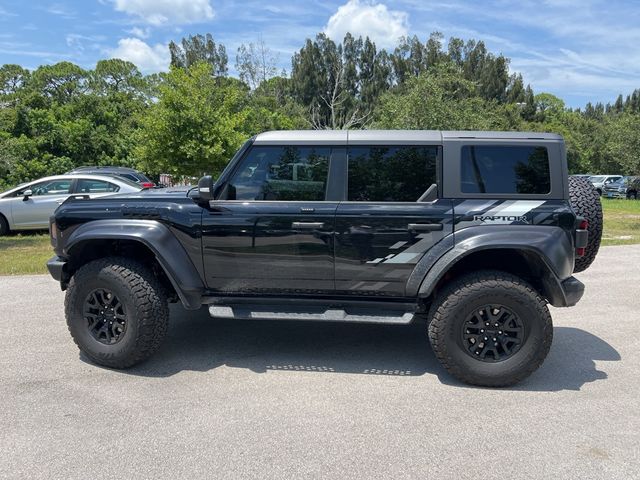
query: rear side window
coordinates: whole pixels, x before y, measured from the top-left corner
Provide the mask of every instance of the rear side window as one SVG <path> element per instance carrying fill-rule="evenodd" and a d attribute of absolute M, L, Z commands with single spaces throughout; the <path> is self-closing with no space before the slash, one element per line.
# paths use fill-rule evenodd
<path fill-rule="evenodd" d="M 228 184 L 227 191 L 227 199 L 232 200 L 308 201 L 323 201 L 325 196 L 331 147 L 284 146 L 253 147 L 244 158 Z"/>
<path fill-rule="evenodd" d="M 416 202 L 432 184 L 436 183 L 436 167 L 438 150 L 436 146 L 372 146 L 368 147 L 349 147 L 348 176 L 348 200 L 353 201 L 384 202 Z"/>
<path fill-rule="evenodd" d="M 143 180 L 139 180 L 135 175 L 127 173 L 119 173 L 121 174 L 116 174 L 118 175 L 125 178 L 129 180 L 137 183 L 139 181 L 145 181 Z"/>
<path fill-rule="evenodd" d="M 463 146 L 461 154 L 461 189 L 463 193 L 512 194 L 548 194 L 550 190 L 549 158 L 546 147 L 526 146 L 497 146 L 484 145 L 480 146 Z"/>
<path fill-rule="evenodd" d="M 116 185 L 109 182 L 96 180 L 84 179 L 79 179 L 77 185 L 76 190 L 80 193 L 111 193 L 119 191 L 119 186 Z"/>

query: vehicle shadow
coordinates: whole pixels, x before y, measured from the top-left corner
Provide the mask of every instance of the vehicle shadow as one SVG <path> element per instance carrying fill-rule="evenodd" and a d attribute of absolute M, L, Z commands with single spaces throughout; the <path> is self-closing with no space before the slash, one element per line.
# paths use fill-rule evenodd
<path fill-rule="evenodd" d="M 211 319 L 205 308 L 194 312 L 188 312 L 177 306 L 172 306 L 171 325 L 169 334 L 161 350 L 147 362 L 122 372 L 127 374 L 151 377 L 171 376 L 182 371 L 208 371 L 223 365 L 235 368 L 244 368 L 259 373 L 271 370 L 330 372 L 370 375 L 418 376 L 427 374 L 436 375 L 443 384 L 467 387 L 449 375 L 439 364 L 430 348 L 425 334 L 426 326 L 424 321 L 405 326 L 287 321 L 241 321 L 229 319 Z M 514 390 L 541 391 L 578 390 L 586 383 L 608 378 L 606 373 L 596 369 L 595 360 L 618 361 L 621 357 L 613 347 L 598 337 L 580 329 L 568 327 L 555 327 L 553 347 L 543 366 L 527 380 L 510 388 Z"/>

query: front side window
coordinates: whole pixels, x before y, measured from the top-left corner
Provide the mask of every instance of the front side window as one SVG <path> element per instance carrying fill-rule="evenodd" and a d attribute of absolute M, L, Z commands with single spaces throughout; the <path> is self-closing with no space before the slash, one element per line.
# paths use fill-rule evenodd
<path fill-rule="evenodd" d="M 76 189 L 78 193 L 113 193 L 119 191 L 119 187 L 116 185 L 109 182 L 97 180 L 83 179 L 78 180 Z"/>
<path fill-rule="evenodd" d="M 432 184 L 436 184 L 437 146 L 371 146 L 369 147 L 353 147 L 349 148 L 348 173 L 348 200 L 353 201 L 382 202 L 416 202 Z"/>
<path fill-rule="evenodd" d="M 331 147 L 285 146 L 257 146 L 252 148 L 244 158 L 227 185 L 226 199 L 231 200 L 309 201 L 323 201 L 325 197 Z"/>
<path fill-rule="evenodd" d="M 463 193 L 496 194 L 548 194 L 550 190 L 550 178 L 548 153 L 546 147 L 526 146 L 501 146 L 478 145 L 462 147 L 461 156 L 461 189 Z"/>

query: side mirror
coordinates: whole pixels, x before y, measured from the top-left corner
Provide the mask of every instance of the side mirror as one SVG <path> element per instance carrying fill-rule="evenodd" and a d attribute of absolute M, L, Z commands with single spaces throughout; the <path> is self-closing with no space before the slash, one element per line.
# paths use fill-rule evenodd
<path fill-rule="evenodd" d="M 23 191 L 23 201 L 27 201 L 33 194 L 33 191 L 30 189 Z"/>
<path fill-rule="evenodd" d="M 202 202 L 208 202 L 213 199 L 213 190 L 214 182 L 211 176 L 207 175 L 200 178 L 198 182 L 198 187 L 197 187 L 199 199 Z"/>

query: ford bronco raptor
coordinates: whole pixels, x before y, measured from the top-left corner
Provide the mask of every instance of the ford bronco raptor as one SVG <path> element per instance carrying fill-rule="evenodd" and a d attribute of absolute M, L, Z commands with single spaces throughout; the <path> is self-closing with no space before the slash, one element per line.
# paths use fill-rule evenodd
<path fill-rule="evenodd" d="M 47 263 L 50 272 L 66 291 L 65 312 L 70 333 L 82 352 L 96 363 L 114 368 L 132 367 L 157 351 L 166 333 L 169 315 L 168 302 L 178 302 L 191 311 L 206 306 L 212 316 L 240 319 L 279 319 L 406 324 L 417 318 L 425 322 L 433 350 L 444 367 L 461 381 L 482 386 L 507 386 L 524 379 L 541 365 L 552 342 L 552 321 L 547 305 L 570 307 L 580 300 L 584 287 L 572 274 L 590 266 L 601 242 L 602 214 L 598 194 L 587 180 L 568 177 L 565 146 L 561 136 L 541 133 L 420 131 L 281 131 L 262 133 L 245 142 L 216 181 L 207 175 L 191 190 L 156 189 L 95 199 L 73 196 L 58 208 L 49 225 L 55 256 Z"/>

